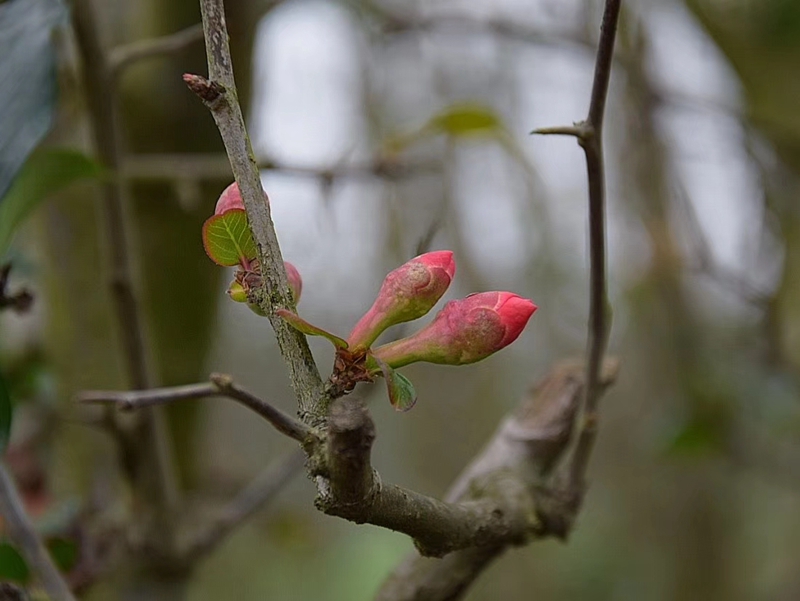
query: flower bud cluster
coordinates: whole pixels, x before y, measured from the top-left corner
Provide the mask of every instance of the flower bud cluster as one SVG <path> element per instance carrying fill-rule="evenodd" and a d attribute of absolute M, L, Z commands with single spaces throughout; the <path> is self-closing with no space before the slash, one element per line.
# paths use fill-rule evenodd
<path fill-rule="evenodd" d="M 257 259 L 247 260 L 243 259 L 235 274 L 235 278 L 227 290 L 229 297 L 236 302 L 246 303 L 256 313 L 263 316 L 263 312 L 258 305 L 250 300 L 253 291 L 261 286 L 261 270 Z M 233 181 L 221 194 L 215 206 L 215 215 L 221 215 L 229 211 L 236 210 L 245 211 L 245 206 L 237 183 Z M 293 301 L 295 305 L 299 302 L 302 290 L 302 278 L 297 268 L 289 262 L 284 262 L 284 266 Z"/>

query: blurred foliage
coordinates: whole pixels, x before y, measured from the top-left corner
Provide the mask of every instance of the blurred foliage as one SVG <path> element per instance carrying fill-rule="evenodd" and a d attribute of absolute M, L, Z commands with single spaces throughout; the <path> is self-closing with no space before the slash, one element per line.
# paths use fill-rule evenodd
<path fill-rule="evenodd" d="M 37 205 L 78 180 L 90 178 L 98 178 L 103 174 L 100 166 L 81 152 L 69 149 L 43 149 L 32 154 L 19 172 L 5 195 L 0 200 L 0 259 L 4 255 L 15 231 L 27 215 L 33 211 Z"/>

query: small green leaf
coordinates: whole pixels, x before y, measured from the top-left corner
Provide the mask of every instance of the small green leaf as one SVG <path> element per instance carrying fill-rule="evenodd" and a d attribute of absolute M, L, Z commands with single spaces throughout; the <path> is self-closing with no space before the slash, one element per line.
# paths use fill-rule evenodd
<path fill-rule="evenodd" d="M 19 172 L 5 196 L 0 201 L 0 257 L 4 254 L 17 227 L 36 206 L 53 194 L 82 179 L 100 177 L 103 173 L 102 167 L 81 152 L 67 149 L 48 149 L 34 152 Z"/>
<path fill-rule="evenodd" d="M 220 215 L 215 215 L 211 217 L 204 223 L 202 231 L 203 245 L 208 256 L 217 264 L 223 266 L 234 266 L 240 264 L 242 260 L 249 261 L 257 257 L 257 248 L 250 231 L 246 212 L 242 209 L 231 209 Z"/>
<path fill-rule="evenodd" d="M 378 358 L 373 356 L 373 358 L 380 368 L 387 384 L 387 389 L 391 405 L 398 411 L 404 412 L 410 410 L 415 404 L 417 400 L 417 395 L 412 383 L 404 376 L 390 367 Z"/>
<path fill-rule="evenodd" d="M 478 104 L 462 104 L 449 107 L 431 119 L 428 126 L 437 131 L 454 136 L 468 136 L 492 133 L 503 129 L 502 122 L 498 116 L 489 108 Z"/>
<path fill-rule="evenodd" d="M 0 454 L 4 453 L 10 437 L 11 424 L 12 418 L 12 408 L 11 401 L 8 389 L 1 373 L 0 375 Z"/>
<path fill-rule="evenodd" d="M 276 314 L 286 320 L 292 327 L 306 335 L 323 337 L 329 340 L 335 346 L 341 348 L 348 348 L 347 342 L 341 338 L 335 335 L 309 323 L 290 311 L 283 309 L 279 309 Z"/>
<path fill-rule="evenodd" d="M 0 544 L 0 581 L 6 580 L 22 584 L 27 584 L 30 579 L 30 571 L 24 559 L 15 548 L 5 541 Z"/>
<path fill-rule="evenodd" d="M 75 566 L 78 560 L 79 552 L 78 544 L 76 541 L 60 537 L 55 537 L 46 540 L 46 546 L 55 563 L 61 571 L 68 572 Z"/>

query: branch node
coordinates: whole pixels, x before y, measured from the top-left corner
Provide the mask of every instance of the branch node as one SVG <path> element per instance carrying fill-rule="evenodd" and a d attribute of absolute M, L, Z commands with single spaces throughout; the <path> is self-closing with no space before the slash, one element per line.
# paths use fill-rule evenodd
<path fill-rule="evenodd" d="M 220 392 L 224 392 L 230 390 L 233 385 L 233 378 L 228 374 L 216 373 L 212 373 L 209 378 L 212 383 Z"/>
<path fill-rule="evenodd" d="M 222 85 L 215 81 L 209 80 L 202 76 L 188 73 L 185 73 L 182 77 L 188 88 L 200 98 L 209 108 L 213 107 L 226 92 L 226 88 Z"/>

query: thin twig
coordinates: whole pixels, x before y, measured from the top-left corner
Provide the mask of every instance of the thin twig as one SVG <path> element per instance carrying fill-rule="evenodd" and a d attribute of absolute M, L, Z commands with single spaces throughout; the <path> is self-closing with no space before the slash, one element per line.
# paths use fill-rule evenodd
<path fill-rule="evenodd" d="M 532 133 L 574 135 L 585 152 L 587 166 L 589 198 L 590 302 L 586 387 L 583 418 L 579 437 L 570 466 L 569 482 L 580 498 L 585 487 L 584 480 L 589 460 L 597 434 L 598 404 L 604 389 L 600 371 L 608 340 L 611 317 L 607 294 L 606 257 L 605 180 L 602 138 L 605 110 L 613 58 L 613 53 L 621 0 L 606 0 L 596 59 L 590 105 L 587 120 L 571 126 L 539 129 Z"/>
<path fill-rule="evenodd" d="M 130 247 L 131 234 L 126 217 L 124 193 L 120 182 L 114 178 L 102 183 L 103 202 L 101 212 L 105 233 L 108 262 L 109 281 L 117 323 L 122 335 L 124 357 L 131 387 L 143 390 L 153 385 L 146 348 L 144 319 L 136 297 Z M 95 149 L 100 162 L 112 172 L 117 172 L 121 163 L 120 143 L 111 72 L 105 51 L 101 45 L 95 21 L 94 9 L 90 0 L 74 0 L 72 14 L 78 47 L 82 62 L 82 72 Z M 141 491 L 143 497 L 156 500 L 157 508 L 164 526 L 160 534 L 169 539 L 169 521 L 166 517 L 178 504 L 178 491 L 164 417 L 159 410 L 150 410 L 142 414 L 138 437 L 140 461 L 144 464 L 139 472 L 145 479 L 139 485 L 146 489 Z"/>
<path fill-rule="evenodd" d="M 237 401 L 262 416 L 281 433 L 299 442 L 303 442 L 312 431 L 310 427 L 283 412 L 264 400 L 256 396 L 234 383 L 230 376 L 222 374 L 212 374 L 210 382 L 171 387 L 132 391 L 90 391 L 82 393 L 77 398 L 78 402 L 95 404 L 102 403 L 112 403 L 125 410 L 141 409 L 154 406 L 168 404 L 176 401 L 221 396 Z"/>
<path fill-rule="evenodd" d="M 27 515 L 13 481 L 4 464 L 0 463 L 0 514 L 3 518 L 10 538 L 19 549 L 31 569 L 37 576 L 46 592 L 53 601 L 71 601 L 75 600 L 67 584 L 55 566 L 34 527 Z"/>
<path fill-rule="evenodd" d="M 258 295 L 258 302 L 270 319 L 296 395 L 301 415 L 313 423 L 321 423 L 328 408 L 322 380 L 304 336 L 274 314 L 279 309 L 294 309 L 268 201 L 262 187 L 258 168 L 244 122 L 237 96 L 222 0 L 200 0 L 208 61 L 209 79 L 194 75 L 184 75 L 184 80 L 192 91 L 200 97 L 209 109 L 220 131 L 248 216 L 251 231 L 258 247 L 263 283 Z"/>
<path fill-rule="evenodd" d="M 117 78 L 129 67 L 139 61 L 146 59 L 177 52 L 203 39 L 203 30 L 201 22 L 174 33 L 151 39 L 137 41 L 114 49 L 109 54 L 109 67 L 112 77 Z"/>
<path fill-rule="evenodd" d="M 152 153 L 126 156 L 121 169 L 121 176 L 126 179 L 153 180 L 171 180 L 184 177 L 199 180 L 229 180 L 232 175 L 230 163 L 226 155 L 217 153 L 175 154 Z M 266 157 L 257 161 L 259 170 L 272 171 L 297 177 L 317 179 L 325 181 L 336 179 L 370 180 L 376 178 L 380 178 L 392 181 L 410 178 L 427 173 L 436 173 L 441 171 L 441 166 L 430 161 L 407 163 L 378 158 L 366 163 L 326 166 L 319 166 L 295 164 Z"/>
<path fill-rule="evenodd" d="M 584 481 L 591 453 L 597 436 L 598 404 L 604 390 L 601 375 L 601 368 L 608 341 L 611 318 L 611 313 L 607 295 L 605 197 L 605 179 L 602 137 L 606 104 L 621 0 L 607 0 L 602 21 L 591 99 L 587 123 L 592 133 L 589 137 L 580 140 L 586 156 L 589 193 L 590 303 L 586 389 L 582 427 L 572 462 L 571 483 L 580 489 L 585 488 Z"/>
<path fill-rule="evenodd" d="M 185 560 L 192 565 L 219 545 L 230 533 L 273 498 L 303 467 L 306 456 L 302 450 L 297 450 L 271 464 L 215 516 L 190 542 L 185 552 Z"/>

